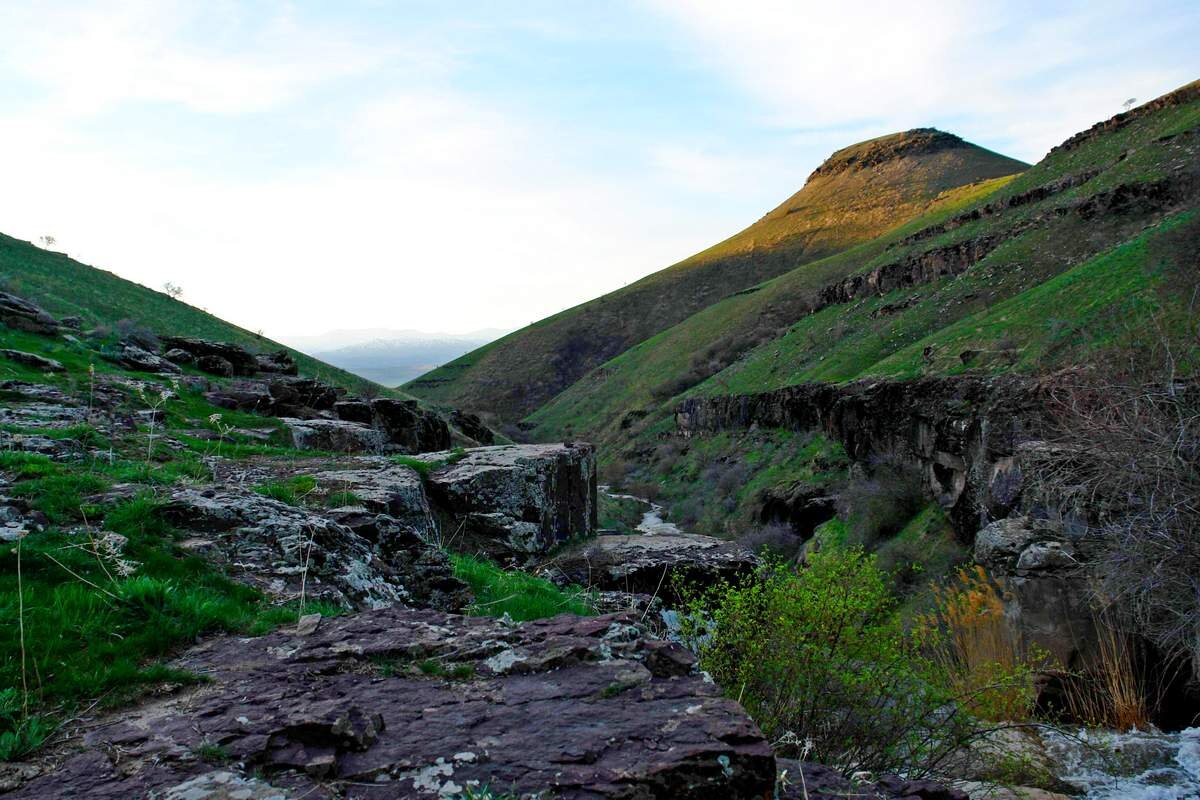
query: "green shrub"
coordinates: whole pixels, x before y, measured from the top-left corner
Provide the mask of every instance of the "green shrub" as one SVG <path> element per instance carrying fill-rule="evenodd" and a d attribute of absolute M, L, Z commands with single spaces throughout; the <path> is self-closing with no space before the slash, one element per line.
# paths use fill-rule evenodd
<path fill-rule="evenodd" d="M 796 570 L 777 563 L 763 568 L 754 579 L 738 585 L 724 584 L 691 601 L 685 632 L 699 648 L 701 663 L 729 697 L 738 699 L 783 754 L 808 757 L 842 770 L 899 771 L 914 777 L 934 773 L 947 756 L 974 735 L 977 726 L 960 710 L 933 663 L 923 657 L 921 640 L 905 631 L 896 614 L 888 577 L 862 549 L 832 549 L 811 555 L 807 567 Z"/>

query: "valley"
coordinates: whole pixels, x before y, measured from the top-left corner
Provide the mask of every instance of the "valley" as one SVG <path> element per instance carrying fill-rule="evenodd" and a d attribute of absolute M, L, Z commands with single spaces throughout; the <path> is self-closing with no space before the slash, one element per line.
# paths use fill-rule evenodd
<path fill-rule="evenodd" d="M 1200 548 L 1200 380 L 1200 81 L 1080 131 L 1031 166 L 932 128 L 916 128 L 837 149 L 794 195 L 737 235 L 637 282 L 478 347 L 393 389 L 364 377 L 354 351 L 331 365 L 170 297 L 11 236 L 0 240 L 0 796 L 203 800 L 290 798 L 750 798 L 926 800 L 1192 797 L 1200 788 Z"/>

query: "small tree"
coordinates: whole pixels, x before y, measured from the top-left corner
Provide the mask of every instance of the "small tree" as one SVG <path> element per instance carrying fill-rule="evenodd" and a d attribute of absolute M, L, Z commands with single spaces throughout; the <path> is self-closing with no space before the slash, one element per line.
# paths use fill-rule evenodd
<path fill-rule="evenodd" d="M 183 292 L 182 287 L 170 281 L 168 281 L 163 284 L 163 291 L 170 297 L 177 300 L 182 296 Z"/>
<path fill-rule="evenodd" d="M 48 249 L 56 245 L 57 241 L 55 236 L 50 235 L 45 235 L 38 238 L 44 248 Z"/>
<path fill-rule="evenodd" d="M 1123 107 L 1127 113 L 1136 103 L 1138 98 L 1132 97 L 1123 102 Z"/>

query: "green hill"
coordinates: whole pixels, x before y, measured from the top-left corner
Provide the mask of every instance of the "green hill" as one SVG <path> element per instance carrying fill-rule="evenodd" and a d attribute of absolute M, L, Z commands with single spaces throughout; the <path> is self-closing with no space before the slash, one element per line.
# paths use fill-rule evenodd
<path fill-rule="evenodd" d="M 419 396 L 514 421 L 536 409 L 599 364 L 726 297 L 786 271 L 868 241 L 927 210 L 944 191 L 982 180 L 1013 174 L 1028 165 L 972 145 L 955 136 L 931 129 L 919 129 L 875 139 L 838 151 L 811 175 L 802 189 L 751 226 L 723 242 L 629 286 L 546 319 L 466 355 L 407 384 L 406 389 Z"/>
<path fill-rule="evenodd" d="M 119 277 L 113 273 L 80 263 L 61 253 L 44 250 L 30 243 L 0 234 L 0 290 L 9 290 L 38 304 L 55 316 L 78 316 L 86 327 L 111 326 L 126 320 L 160 334 L 198 337 L 239 344 L 254 352 L 289 350 L 304 374 L 360 391 L 367 385 L 380 392 L 371 382 L 232 324 L 165 294 Z"/>
<path fill-rule="evenodd" d="M 806 381 L 843 381 L 872 375 L 901 377 L 965 371 L 1045 370 L 1089 362 L 1132 345 L 1156 324 L 1169 336 L 1186 336 L 1200 223 L 1200 83 L 1194 83 L 1071 138 L 1026 173 L 945 192 L 923 215 L 872 241 L 806 265 L 716 303 L 602 365 L 528 417 L 535 439 L 582 434 L 614 445 L 670 427 L 673 407 L 688 393 L 719 394 L 755 392 Z"/>

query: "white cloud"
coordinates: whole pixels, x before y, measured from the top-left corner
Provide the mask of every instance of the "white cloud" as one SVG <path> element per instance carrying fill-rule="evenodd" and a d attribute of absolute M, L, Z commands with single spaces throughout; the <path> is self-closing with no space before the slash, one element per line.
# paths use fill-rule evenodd
<path fill-rule="evenodd" d="M 1191 79 L 1188 68 L 1155 51 L 1155 37 L 1172 34 L 1169 20 L 1147 21 L 1144 9 L 1119 2 L 1029 7 L 935 0 L 902 6 L 882 0 L 845 4 L 772 0 L 646 0 L 691 40 L 686 52 L 721 76 L 727 76 L 763 102 L 772 124 L 805 130 L 833 128 L 854 131 L 842 143 L 854 142 L 854 134 L 870 130 L 872 136 L 936 122 L 1006 144 L 1020 157 L 1035 159 L 1070 134 L 1120 110 L 1119 103 L 1132 93 L 1147 99 Z"/>

